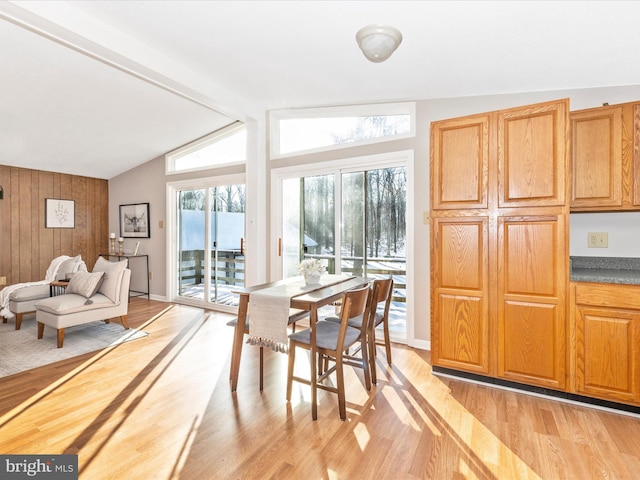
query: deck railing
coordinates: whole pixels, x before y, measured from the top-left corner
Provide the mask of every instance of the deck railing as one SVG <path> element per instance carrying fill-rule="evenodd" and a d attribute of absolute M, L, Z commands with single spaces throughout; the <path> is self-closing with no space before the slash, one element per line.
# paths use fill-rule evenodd
<path fill-rule="evenodd" d="M 245 259 L 244 254 L 239 250 L 217 251 L 217 261 L 213 251 L 211 262 L 211 283 L 244 287 L 244 275 Z M 406 258 L 397 258 L 379 257 L 377 258 L 367 258 L 366 275 L 372 277 L 386 276 L 391 275 L 394 280 L 394 291 L 393 302 L 406 303 Z M 182 291 L 190 286 L 203 284 L 206 274 L 203 250 L 182 251 L 180 271 L 180 290 Z M 357 275 L 364 275 L 363 259 L 358 257 L 342 257 L 343 263 L 342 272 Z M 328 261 L 328 272 L 335 272 L 335 257 L 326 255 L 306 254 L 304 258 L 315 258 Z M 218 274 L 215 278 L 216 265 Z M 392 268 L 395 264 L 399 268 Z"/>
<path fill-rule="evenodd" d="M 392 299 L 395 302 L 406 303 L 406 258 L 400 257 L 368 257 L 366 267 L 366 275 L 370 277 L 392 276 L 394 281 L 394 295 Z M 341 270 L 344 273 L 349 273 L 357 276 L 365 275 L 364 261 L 362 257 L 341 256 L 343 264 Z M 305 254 L 305 258 L 314 258 L 328 261 L 328 272 L 335 272 L 335 256 L 316 254 Z M 395 264 L 399 268 L 392 268 Z M 351 263 L 352 267 L 347 265 Z"/>
<path fill-rule="evenodd" d="M 245 259 L 244 254 L 237 250 L 231 250 L 227 251 L 218 251 L 216 256 L 215 252 L 212 252 L 211 265 L 212 266 L 210 274 L 212 283 L 224 284 L 240 286 L 244 286 L 244 265 Z M 186 286 L 203 284 L 206 274 L 204 252 L 203 250 L 182 251 L 180 270 L 180 284 L 181 290 Z M 216 269 L 218 273 L 217 279 L 215 275 Z"/>

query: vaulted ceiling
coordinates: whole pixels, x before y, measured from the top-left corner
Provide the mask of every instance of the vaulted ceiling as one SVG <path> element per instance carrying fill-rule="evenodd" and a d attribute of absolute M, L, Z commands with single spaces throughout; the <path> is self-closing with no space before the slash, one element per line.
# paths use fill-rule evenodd
<path fill-rule="evenodd" d="M 640 84 L 640 64 L 638 60 L 640 2 L 588 1 L 469 1 L 173 1 L 169 0 L 109 1 L 12 1 L 0 3 L 0 164 L 106 178 L 110 178 L 239 119 L 264 118 L 264 111 L 275 109 L 628 85 Z M 355 43 L 355 32 L 367 24 L 391 24 L 403 32 L 403 43 L 388 61 L 376 64 L 366 60 Z"/>

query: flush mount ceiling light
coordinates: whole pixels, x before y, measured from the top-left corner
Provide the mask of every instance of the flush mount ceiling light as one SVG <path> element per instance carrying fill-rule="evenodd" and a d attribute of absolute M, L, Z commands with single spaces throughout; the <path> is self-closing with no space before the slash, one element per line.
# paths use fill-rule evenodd
<path fill-rule="evenodd" d="M 368 60 L 377 63 L 382 62 L 389 58 L 401 43 L 402 39 L 402 33 L 394 27 L 382 25 L 369 25 L 359 30 L 356 35 L 356 39 L 359 46 Z"/>

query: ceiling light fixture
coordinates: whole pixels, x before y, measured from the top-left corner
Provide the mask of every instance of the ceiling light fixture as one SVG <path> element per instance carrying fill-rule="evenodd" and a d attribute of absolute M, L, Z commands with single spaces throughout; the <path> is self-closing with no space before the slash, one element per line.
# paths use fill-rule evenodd
<path fill-rule="evenodd" d="M 401 43 L 402 39 L 402 33 L 394 27 L 382 25 L 369 25 L 359 30 L 356 35 L 356 39 L 359 46 L 368 60 L 377 63 L 382 62 L 389 58 Z"/>

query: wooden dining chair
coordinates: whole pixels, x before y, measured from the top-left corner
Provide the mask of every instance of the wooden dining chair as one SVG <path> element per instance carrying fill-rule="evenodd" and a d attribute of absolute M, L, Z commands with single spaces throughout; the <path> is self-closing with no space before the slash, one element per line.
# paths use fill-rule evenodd
<path fill-rule="evenodd" d="M 360 329 L 363 333 L 363 337 L 366 341 L 366 348 L 369 361 L 369 366 L 372 384 L 377 384 L 376 366 L 375 361 L 377 352 L 376 345 L 385 345 L 387 362 L 391 366 L 391 354 L 388 319 L 389 312 L 393 289 L 393 279 L 390 277 L 385 279 L 379 279 L 374 281 L 371 287 L 370 306 L 368 310 L 369 316 L 368 322 L 363 322 L 363 316 L 358 316 L 352 317 L 349 321 L 349 326 Z M 384 341 L 376 341 L 376 328 L 383 323 L 383 329 Z M 335 322 L 340 322 L 340 317 L 330 316 L 324 320 Z M 358 354 L 357 350 L 350 356 L 352 357 Z"/>
<path fill-rule="evenodd" d="M 317 388 L 338 394 L 339 415 L 342 421 L 346 420 L 346 408 L 343 364 L 351 364 L 351 360 L 345 358 L 345 350 L 362 340 L 361 330 L 348 325 L 349 320 L 354 317 L 361 316 L 368 319 L 368 302 L 370 287 L 366 284 L 360 287 L 345 292 L 342 297 L 342 309 L 339 323 L 323 320 L 316 322 L 316 348 L 317 358 L 310 359 L 311 362 L 318 362 L 319 367 L 329 361 L 334 364 L 329 368 L 320 368 L 316 378 L 307 379 L 293 375 L 296 348 L 311 349 L 311 330 L 307 329 L 289 335 L 289 349 L 287 391 L 287 401 L 291 401 L 292 385 L 293 380 L 309 385 L 314 381 Z M 365 381 L 370 389 L 370 377 L 367 351 L 363 344 L 362 366 L 365 373 Z M 336 386 L 325 383 L 326 379 L 335 372 L 336 376 Z M 312 404 L 312 412 L 317 407 Z"/>
<path fill-rule="evenodd" d="M 369 339 L 368 343 L 371 368 L 371 376 L 373 384 L 377 384 L 376 365 L 376 360 L 377 352 L 376 345 L 384 345 L 388 365 L 392 365 L 391 351 L 391 347 L 389 331 L 389 314 L 390 306 L 393 294 L 393 280 L 390 276 L 389 278 L 375 280 L 373 284 L 373 293 L 371 301 L 369 329 L 368 335 Z M 382 324 L 383 326 L 383 340 L 379 342 L 376 338 L 376 328 Z"/>

